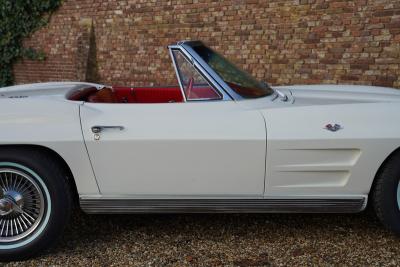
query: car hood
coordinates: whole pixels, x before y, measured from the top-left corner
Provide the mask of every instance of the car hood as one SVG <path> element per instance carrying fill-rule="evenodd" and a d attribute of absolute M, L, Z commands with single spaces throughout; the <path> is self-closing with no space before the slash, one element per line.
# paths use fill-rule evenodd
<path fill-rule="evenodd" d="M 292 86 L 279 86 L 274 88 L 292 96 L 292 102 L 296 105 L 313 105 L 336 104 L 365 103 L 384 102 L 400 102 L 400 90 L 390 88 L 370 86 L 346 85 L 294 85 Z"/>

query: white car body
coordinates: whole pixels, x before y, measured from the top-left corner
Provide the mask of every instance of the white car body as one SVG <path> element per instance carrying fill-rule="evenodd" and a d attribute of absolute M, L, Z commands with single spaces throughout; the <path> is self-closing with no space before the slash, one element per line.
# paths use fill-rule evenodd
<path fill-rule="evenodd" d="M 226 99 L 219 101 L 200 101 L 180 103 L 150 104 L 123 104 L 91 103 L 67 100 L 67 96 L 71 91 L 92 86 L 100 88 L 104 85 L 73 82 L 62 82 L 12 86 L 0 89 L 0 146 L 11 145 L 29 145 L 45 147 L 59 155 L 69 167 L 72 172 L 83 210 L 90 213 L 131 212 L 356 212 L 364 209 L 376 174 L 383 163 L 400 145 L 400 126 L 397 122 L 400 111 L 400 90 L 366 86 L 338 85 L 310 85 L 274 87 L 276 94 L 256 99 Z M 172 47 L 186 53 L 204 76 L 219 84 L 218 79 L 182 43 Z M 123 130 L 111 129 L 101 132 L 96 139 L 91 129 L 97 125 L 122 126 Z M 326 130 L 326 124 L 338 124 L 341 128 L 337 131 Z M 278 94 L 286 94 L 288 101 L 282 101 Z"/>

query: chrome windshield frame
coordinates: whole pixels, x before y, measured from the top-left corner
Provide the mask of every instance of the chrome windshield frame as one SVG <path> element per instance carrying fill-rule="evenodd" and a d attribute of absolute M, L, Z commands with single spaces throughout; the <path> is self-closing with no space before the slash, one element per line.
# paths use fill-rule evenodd
<path fill-rule="evenodd" d="M 219 86 L 222 90 L 218 90 L 222 93 L 222 91 L 227 95 L 234 101 L 245 100 L 250 100 L 247 98 L 245 98 L 238 94 L 227 84 L 225 82 L 204 60 L 194 51 L 190 44 L 204 44 L 200 41 L 182 41 L 177 43 L 174 47 L 179 47 L 184 54 L 190 56 L 191 60 L 195 64 L 199 65 L 199 69 L 202 73 L 207 75 L 213 79 L 214 83 Z M 264 97 L 269 98 L 272 102 L 277 96 L 277 91 L 271 88 L 275 92 L 271 94 Z"/>
<path fill-rule="evenodd" d="M 225 90 L 215 79 L 215 76 L 211 75 L 204 69 L 204 64 L 199 63 L 195 56 L 200 57 L 195 53 L 193 55 L 186 50 L 182 45 L 180 41 L 177 45 L 169 45 L 168 47 L 173 63 L 176 74 L 185 102 L 192 102 L 211 101 L 215 102 L 216 101 L 232 101 L 233 99 Z M 222 97 L 221 99 L 200 99 L 188 100 L 185 94 L 183 85 L 180 76 L 179 71 L 175 57 L 173 53 L 174 49 L 180 51 L 183 55 L 194 67 L 203 77 Z M 209 68 L 206 63 L 205 65 Z"/>
<path fill-rule="evenodd" d="M 184 93 L 184 88 L 181 80 L 179 71 L 175 57 L 173 52 L 174 50 L 178 50 L 179 52 L 179 48 L 178 48 L 174 46 L 168 46 L 169 51 L 171 59 L 172 59 L 174 68 L 175 70 L 176 75 L 181 91 L 182 95 L 184 99 L 184 102 L 187 102 L 187 98 L 185 92 Z"/>

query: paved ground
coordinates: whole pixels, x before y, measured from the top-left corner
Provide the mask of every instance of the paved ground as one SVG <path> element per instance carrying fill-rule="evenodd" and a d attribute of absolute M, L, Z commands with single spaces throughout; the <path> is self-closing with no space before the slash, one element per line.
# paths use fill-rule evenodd
<path fill-rule="evenodd" d="M 110 216 L 77 214 L 69 226 L 59 245 L 45 255 L 27 262 L 9 264 L 9 266 L 64 266 L 68 265 L 77 266 L 219 266 L 298 266 L 309 265 L 330 266 L 334 265 L 363 266 L 400 266 L 400 239 L 383 229 L 370 212 L 351 215 L 294 215 L 274 214 L 252 215 L 130 215 Z"/>

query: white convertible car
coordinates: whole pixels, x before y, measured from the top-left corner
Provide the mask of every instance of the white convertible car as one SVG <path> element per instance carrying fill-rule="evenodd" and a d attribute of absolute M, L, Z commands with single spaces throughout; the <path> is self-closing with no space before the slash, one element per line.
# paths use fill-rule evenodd
<path fill-rule="evenodd" d="M 312 85 L 272 87 L 255 79 L 200 42 L 178 42 L 169 47 L 179 83 L 177 87 L 112 87 L 96 84 L 73 82 L 32 84 L 0 88 L 0 258 L 4 260 L 23 259 L 32 256 L 50 246 L 60 235 L 69 218 L 74 201 L 79 202 L 81 209 L 88 213 L 261 212 L 359 212 L 365 208 L 369 199 L 382 223 L 395 232 L 400 234 L 400 123 L 400 90 L 365 86 Z"/>

